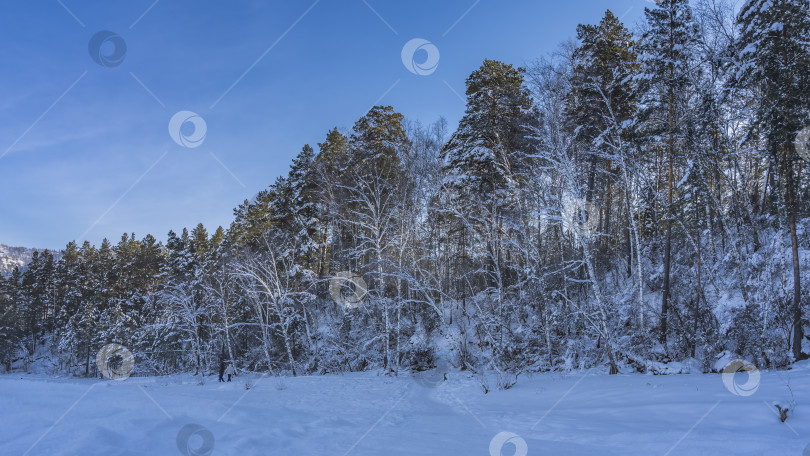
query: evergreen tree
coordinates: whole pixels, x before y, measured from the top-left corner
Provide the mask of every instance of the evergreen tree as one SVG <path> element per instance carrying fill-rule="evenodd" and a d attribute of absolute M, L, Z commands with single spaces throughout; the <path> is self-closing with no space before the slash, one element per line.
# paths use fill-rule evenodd
<path fill-rule="evenodd" d="M 458 127 L 443 150 L 446 162 L 445 170 L 450 181 L 459 188 L 466 187 L 473 191 L 498 199 L 501 192 L 514 186 L 520 175 L 525 172 L 529 164 L 528 157 L 532 151 L 531 127 L 538 123 L 529 92 L 523 85 L 524 69 L 493 60 L 485 60 L 481 67 L 470 75 L 466 82 L 467 107 Z"/>
<path fill-rule="evenodd" d="M 466 79 L 467 106 L 457 129 L 443 149 L 445 186 L 454 207 L 452 218 L 463 223 L 456 230 L 460 233 L 461 255 L 466 258 L 468 249 L 473 247 L 472 236 L 477 234 L 485 249 L 484 259 L 486 272 L 484 279 L 485 285 L 502 291 L 508 272 L 504 266 L 505 249 L 503 231 L 522 228 L 514 211 L 519 201 L 519 190 L 527 175 L 536 145 L 533 135 L 538 125 L 538 116 L 523 78 L 524 69 L 494 60 L 486 61 Z"/>
<path fill-rule="evenodd" d="M 21 279 L 21 288 L 23 296 L 22 316 L 26 324 L 25 332 L 29 339 L 29 353 L 33 354 L 43 335 L 54 329 L 55 302 L 53 278 L 54 267 L 53 256 L 48 250 L 41 252 L 35 251 L 29 264 Z"/>
<path fill-rule="evenodd" d="M 335 128 L 328 132 L 324 142 L 318 144 L 319 152 L 313 162 L 313 177 L 312 186 L 314 207 L 314 215 L 317 221 L 317 226 L 318 264 L 317 269 L 318 277 L 322 279 L 330 273 L 332 246 L 335 240 L 340 241 L 342 237 L 339 226 L 337 222 L 340 217 L 341 204 L 346 198 L 346 179 L 348 174 L 349 154 L 348 138 Z"/>
<path fill-rule="evenodd" d="M 589 163 L 586 186 L 586 204 L 603 208 L 598 225 L 603 227 L 600 239 L 604 245 L 607 240 L 606 236 L 611 233 L 611 219 L 613 208 L 613 184 L 617 177 L 614 162 L 623 163 L 622 159 L 616 159 L 617 154 L 628 154 L 622 139 L 626 134 L 626 122 L 630 120 L 636 109 L 636 93 L 632 78 L 638 67 L 634 41 L 631 33 L 609 9 L 598 25 L 578 25 L 577 36 L 581 43 L 575 51 L 567 111 L 573 129 L 577 129 L 580 141 L 587 152 L 587 159 Z M 602 193 L 596 189 L 606 189 Z"/>
<path fill-rule="evenodd" d="M 391 300 L 388 292 L 390 267 L 395 239 L 396 228 L 401 219 L 402 209 L 396 196 L 398 192 L 407 181 L 404 171 L 403 159 L 410 151 L 411 144 L 403 125 L 404 116 L 389 106 L 375 106 L 355 123 L 349 144 L 351 152 L 351 173 L 346 187 L 347 195 L 343 221 L 348 233 L 352 233 L 351 248 L 346 252 L 349 259 L 366 263 L 363 267 L 375 277 L 373 290 L 376 306 L 381 313 L 383 352 L 383 368 L 392 369 L 391 348 Z"/>
<path fill-rule="evenodd" d="M 738 84 L 756 87 L 760 97 L 755 120 L 765 139 L 771 160 L 779 178 L 780 203 L 787 218 L 790 233 L 793 265 L 792 336 L 791 343 L 794 359 L 802 359 L 801 343 L 803 338 L 799 246 L 796 224 L 796 217 L 801 214 L 798 191 L 802 162 L 797 154 L 795 142 L 800 131 L 807 126 L 810 119 L 810 22 L 810 2 L 806 0 L 749 0 L 743 5 L 738 18 L 741 30 L 739 46 L 740 63 L 737 76 Z"/>
<path fill-rule="evenodd" d="M 528 214 L 522 213 L 523 190 L 533 165 L 532 157 L 537 151 L 535 136 L 540 121 L 528 89 L 524 85 L 524 70 L 502 62 L 488 59 L 466 79 L 466 109 L 457 129 L 443 148 L 445 201 L 442 209 L 449 217 L 461 261 L 458 265 L 462 303 L 468 295 L 482 291 L 487 300 L 486 308 L 478 315 L 481 330 L 489 335 L 490 361 L 500 368 L 508 368 L 504 365 L 510 328 L 508 291 L 518 281 L 521 265 L 516 259 L 524 257 L 513 241 L 525 230 Z M 469 274 L 476 269 L 481 272 Z"/>
<path fill-rule="evenodd" d="M 20 347 L 23 335 L 22 331 L 23 325 L 20 314 L 18 305 L 19 299 L 18 292 L 20 273 L 16 267 L 11 276 L 7 280 L 0 274 L 0 363 L 8 373 L 11 370 L 12 362 Z"/>
<path fill-rule="evenodd" d="M 316 242 L 317 221 L 315 217 L 314 162 L 314 151 L 309 145 L 305 145 L 300 153 L 294 158 L 289 172 L 286 178 L 279 178 L 273 186 L 275 197 L 272 203 L 271 211 L 272 217 L 272 238 L 284 243 L 295 246 L 296 250 L 294 254 L 297 263 L 308 269 L 313 269 L 317 247 Z"/>
<path fill-rule="evenodd" d="M 56 319 L 57 330 L 56 334 L 59 352 L 65 357 L 68 364 L 72 365 L 80 358 L 79 347 L 80 337 L 74 324 L 73 317 L 80 312 L 82 307 L 82 260 L 80 252 L 76 243 L 72 240 L 62 252 L 60 260 L 56 267 L 55 276 L 56 295 L 59 303 Z"/>
<path fill-rule="evenodd" d="M 403 178 L 403 157 L 410 150 L 410 143 L 403 125 L 404 116 L 396 111 L 390 106 L 374 106 L 368 113 L 356 121 L 349 139 L 350 160 L 349 164 L 350 170 L 349 176 L 351 184 L 357 184 L 351 181 L 351 177 L 357 177 L 363 180 L 379 179 L 383 191 L 393 191 Z"/>
<path fill-rule="evenodd" d="M 96 356 L 93 350 L 99 348 L 94 346 L 94 341 L 98 323 L 98 319 L 102 309 L 103 293 L 103 284 L 99 281 L 98 267 L 96 263 L 98 259 L 98 250 L 85 240 L 79 251 L 79 257 L 76 287 L 80 290 L 80 305 L 76 312 L 70 316 L 70 323 L 71 330 L 75 335 L 77 356 L 84 361 L 85 371 L 85 376 L 89 376 L 91 360 Z"/>
<path fill-rule="evenodd" d="M 348 145 L 349 139 L 335 127 L 328 132 L 324 142 L 318 144 L 319 152 L 315 160 L 320 173 L 331 176 L 337 176 L 345 172 L 348 166 L 349 160 L 349 147 Z"/>
<path fill-rule="evenodd" d="M 662 344 L 666 344 L 668 329 L 668 319 L 671 295 L 671 262 L 673 215 L 676 179 L 676 162 L 684 157 L 687 143 L 686 126 L 689 115 L 689 91 L 691 84 L 689 74 L 693 64 L 693 56 L 698 30 L 692 19 L 691 9 L 687 0 L 660 0 L 654 8 L 644 8 L 648 27 L 641 40 L 640 50 L 641 73 L 638 77 L 641 93 L 639 119 L 639 126 L 647 144 L 646 149 L 661 156 L 662 152 L 666 155 L 656 162 L 666 164 L 663 178 L 665 191 L 663 224 L 665 233 L 663 267 L 663 284 L 660 329 L 659 337 Z M 660 182 L 662 178 L 659 173 L 655 181 Z"/>

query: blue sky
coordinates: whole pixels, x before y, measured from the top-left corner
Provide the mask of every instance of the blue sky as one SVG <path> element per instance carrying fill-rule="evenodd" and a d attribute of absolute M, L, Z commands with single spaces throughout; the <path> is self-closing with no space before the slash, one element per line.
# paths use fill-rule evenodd
<path fill-rule="evenodd" d="M 554 50 L 561 41 L 574 37 L 577 23 L 596 23 L 609 8 L 632 28 L 650 3 L 644 0 L 497 1 L 493 0 L 411 1 L 355 0 L 250 1 L 152 0 L 83 1 L 75 0 L 35 0 L 3 3 L 0 12 L 0 152 L 0 243 L 58 249 L 74 238 L 98 243 L 105 236 L 116 242 L 123 232 L 134 232 L 138 239 L 149 232 L 162 241 L 169 229 L 179 230 L 202 222 L 212 231 L 217 225 L 229 226 L 233 208 L 287 171 L 291 159 L 307 142 L 315 147 L 332 127 L 348 128 L 374 104 L 390 104 L 410 119 L 429 123 L 444 115 L 453 129 L 463 111 L 464 80 L 486 57 L 522 65 Z M 402 46 L 414 37 L 430 41 L 441 53 L 437 68 L 429 75 L 411 74 L 401 61 Z M 179 111 L 193 111 L 206 122 L 206 135 L 196 148 L 186 148 L 174 142 L 168 131 L 169 120 Z M 101 30 L 112 31 L 127 44 L 124 60 L 112 68 L 92 60 L 88 47 L 92 37 Z M 111 53 L 115 44 L 108 42 L 101 47 L 101 56 Z M 193 128 L 185 123 L 180 134 L 191 135 Z"/>

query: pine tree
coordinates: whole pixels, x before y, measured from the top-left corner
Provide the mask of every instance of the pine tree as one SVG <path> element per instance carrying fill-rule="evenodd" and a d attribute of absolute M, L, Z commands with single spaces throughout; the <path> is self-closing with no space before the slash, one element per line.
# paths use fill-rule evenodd
<path fill-rule="evenodd" d="M 568 109 L 574 124 L 589 131 L 579 133 L 593 141 L 607 130 L 614 128 L 609 118 L 614 117 L 622 122 L 631 118 L 634 113 L 636 95 L 632 82 L 632 77 L 638 66 L 633 35 L 609 9 L 598 25 L 578 25 L 577 36 L 581 43 L 574 53 L 573 72 L 571 79 L 570 103 Z"/>
<path fill-rule="evenodd" d="M 738 84 L 756 87 L 760 95 L 756 119 L 756 124 L 764 135 L 770 157 L 779 177 L 780 201 L 787 215 L 791 241 L 793 266 L 792 337 L 791 343 L 794 359 L 802 359 L 801 342 L 803 338 L 799 247 L 796 224 L 796 219 L 800 212 L 800 204 L 798 198 L 799 174 L 802 164 L 796 152 L 795 142 L 799 131 L 806 127 L 810 118 L 810 39 L 810 2 L 806 0 L 749 0 L 743 6 L 738 16 L 741 32 L 739 46 L 741 60 L 737 76 Z"/>
<path fill-rule="evenodd" d="M 61 253 L 61 258 L 57 265 L 55 273 L 55 280 L 56 294 L 59 305 L 56 321 L 57 329 L 56 333 L 58 349 L 61 355 L 65 357 L 68 365 L 73 365 L 81 356 L 79 349 L 80 337 L 73 323 L 73 317 L 80 312 L 82 306 L 81 257 L 77 244 L 72 240 Z"/>
<path fill-rule="evenodd" d="M 90 364 L 95 355 L 93 351 L 95 346 L 94 341 L 97 328 L 98 317 L 102 309 L 103 293 L 103 285 L 100 281 L 96 263 L 98 258 L 98 250 L 85 240 L 79 250 L 79 257 L 76 287 L 80 290 L 80 305 L 76 312 L 71 316 L 69 325 L 76 338 L 77 357 L 84 360 L 85 370 L 85 376 L 90 376 Z"/>
<path fill-rule="evenodd" d="M 524 69 L 494 60 L 485 60 L 482 65 L 467 78 L 466 85 L 467 105 L 457 130 L 443 148 L 445 185 L 453 219 L 462 224 L 455 228 L 459 235 L 462 257 L 466 257 L 475 242 L 483 243 L 485 270 L 483 280 L 486 287 L 502 290 L 508 275 L 504 261 L 505 253 L 504 232 L 522 228 L 515 211 L 520 199 L 519 190 L 525 181 L 536 145 L 532 135 L 538 124 L 538 116 L 528 90 L 524 85 Z"/>
<path fill-rule="evenodd" d="M 387 369 L 393 368 L 390 354 L 391 340 L 390 296 L 387 289 L 390 281 L 386 280 L 390 268 L 395 229 L 401 219 L 401 209 L 395 196 L 405 181 L 403 159 L 410 151 L 411 144 L 403 125 L 404 116 L 389 106 L 375 106 L 355 123 L 349 144 L 351 154 L 349 183 L 346 187 L 348 197 L 343 221 L 349 232 L 353 232 L 352 247 L 347 253 L 349 258 L 366 262 L 365 268 L 375 276 L 375 296 L 382 314 L 384 352 L 383 357 L 383 367 Z"/>
<path fill-rule="evenodd" d="M 26 327 L 25 333 L 28 340 L 30 353 L 33 354 L 42 337 L 48 332 L 54 330 L 55 302 L 53 278 L 54 267 L 53 256 L 48 250 L 41 252 L 35 251 L 26 270 L 22 275 L 21 286 L 24 298 L 22 312 Z"/>
<path fill-rule="evenodd" d="M 481 67 L 470 75 L 466 82 L 467 105 L 457 130 L 443 149 L 446 161 L 445 171 L 452 182 L 459 187 L 467 187 L 473 191 L 498 199 L 500 192 L 514 186 L 520 175 L 525 172 L 529 162 L 527 156 L 532 152 L 531 127 L 537 123 L 530 94 L 523 84 L 524 69 L 493 60 L 485 60 Z"/>
<path fill-rule="evenodd" d="M 210 246 L 212 251 L 218 251 L 223 245 L 226 241 L 227 236 L 222 226 L 218 226 L 214 233 L 212 235 L 210 241 Z M 154 240 L 154 238 L 151 239 Z"/>
<path fill-rule="evenodd" d="M 698 30 L 692 19 L 691 9 L 687 0 L 660 0 L 654 8 L 645 8 L 645 15 L 649 29 L 643 35 L 640 47 L 641 74 L 637 77 L 641 91 L 639 125 L 650 149 L 660 154 L 662 150 L 666 153 L 665 160 L 665 185 L 666 189 L 664 223 L 665 238 L 664 243 L 662 304 L 659 339 L 662 344 L 666 344 L 668 329 L 668 318 L 671 295 L 671 262 L 673 211 L 675 193 L 676 161 L 683 158 L 687 141 L 685 124 L 689 114 L 689 90 L 692 84 L 689 76 Z"/>
<path fill-rule="evenodd" d="M 484 292 L 488 301 L 487 309 L 480 317 L 490 336 L 491 361 L 505 367 L 500 361 L 506 347 L 506 340 L 510 331 L 506 297 L 508 287 L 518 281 L 521 266 L 510 258 L 523 258 L 512 240 L 526 228 L 525 215 L 520 210 L 523 197 L 521 193 L 532 167 L 532 155 L 536 153 L 537 142 L 533 139 L 538 126 L 538 115 L 529 92 L 524 85 L 524 70 L 502 62 L 488 59 L 466 79 L 466 108 L 457 130 L 443 148 L 445 205 L 442 209 L 448 216 L 457 237 L 458 250 L 462 261 L 458 267 L 462 270 L 477 269 L 481 272 L 462 279 L 471 286 L 463 286 L 460 300 L 465 301 L 468 289 L 471 293 Z"/>
<path fill-rule="evenodd" d="M 19 311 L 18 303 L 19 275 L 19 271 L 16 267 L 11 276 L 7 280 L 0 274 L 0 364 L 2 364 L 7 372 L 11 370 L 13 359 L 20 347 L 22 339 L 22 329 L 23 325 Z"/>
<path fill-rule="evenodd" d="M 349 154 L 348 138 L 335 128 L 328 132 L 324 142 L 318 144 L 319 152 L 313 161 L 313 172 L 314 214 L 318 222 L 316 243 L 318 244 L 318 264 L 317 269 L 318 277 L 322 279 L 330 273 L 332 246 L 335 240 L 341 240 L 340 228 L 337 221 L 340 217 L 340 205 L 346 198 L 346 179 L 348 174 Z"/>
<path fill-rule="evenodd" d="M 271 206 L 271 221 L 273 237 L 283 243 L 295 246 L 296 250 L 294 254 L 297 263 L 308 269 L 313 268 L 315 263 L 317 222 L 315 215 L 314 151 L 309 145 L 305 145 L 300 153 L 294 158 L 289 172 L 286 178 L 279 178 L 273 186 L 275 197 Z"/>
<path fill-rule="evenodd" d="M 276 197 L 274 185 L 259 192 L 253 200 L 246 200 L 236 208 L 234 210 L 234 220 L 231 224 L 228 233 L 234 246 L 252 249 L 261 249 L 264 237 L 272 226 L 271 206 Z"/>
<path fill-rule="evenodd" d="M 403 176 L 402 156 L 408 153 L 411 144 L 403 127 L 404 116 L 396 111 L 390 106 L 374 106 L 368 113 L 355 122 L 349 141 L 350 159 L 349 166 L 353 174 L 362 178 L 373 176 L 379 176 L 387 182 L 383 183 L 387 189 L 393 189 Z"/>
<path fill-rule="evenodd" d="M 627 154 L 622 138 L 626 136 L 625 125 L 632 117 L 636 108 L 636 93 L 632 78 L 638 67 L 634 41 L 631 33 L 609 9 L 598 25 L 578 25 L 577 36 L 581 43 L 574 53 L 573 71 L 570 82 L 571 88 L 568 97 L 567 113 L 570 118 L 571 128 L 577 130 L 580 140 L 587 153 L 589 168 L 587 175 L 586 203 L 590 206 L 597 198 L 596 207 L 601 207 L 599 225 L 603 227 L 601 233 L 608 236 L 611 232 L 611 223 L 613 195 L 613 184 L 617 177 L 614 162 L 623 163 L 615 154 Z M 599 237 L 603 244 L 607 242 L 607 237 Z M 602 193 L 596 189 L 606 189 Z"/>

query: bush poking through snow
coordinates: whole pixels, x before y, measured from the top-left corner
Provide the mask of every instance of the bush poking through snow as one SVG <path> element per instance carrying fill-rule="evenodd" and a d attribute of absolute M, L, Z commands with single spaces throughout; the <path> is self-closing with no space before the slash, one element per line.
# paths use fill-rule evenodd
<path fill-rule="evenodd" d="M 518 374 L 513 373 L 509 372 L 497 372 L 497 387 L 501 390 L 506 390 L 510 389 L 515 386 L 517 382 Z"/>
<path fill-rule="evenodd" d="M 487 394 L 490 390 L 489 380 L 486 374 L 487 373 L 482 372 L 478 374 L 476 374 L 476 379 L 477 379 L 483 394 Z"/>
<path fill-rule="evenodd" d="M 786 420 L 788 416 L 789 408 L 787 408 L 787 407 L 783 409 L 779 404 L 774 404 L 775 408 L 777 409 L 779 413 L 780 421 L 784 423 Z"/>

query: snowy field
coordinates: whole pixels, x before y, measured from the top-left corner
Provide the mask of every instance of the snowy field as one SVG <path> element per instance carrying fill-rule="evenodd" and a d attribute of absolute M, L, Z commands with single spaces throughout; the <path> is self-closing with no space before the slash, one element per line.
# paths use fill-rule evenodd
<path fill-rule="evenodd" d="M 523 379 L 511 390 L 483 394 L 477 380 L 464 372 L 451 371 L 446 382 L 431 388 L 407 375 L 393 378 L 370 373 L 289 378 L 238 376 L 231 384 L 220 384 L 210 376 L 202 386 L 189 376 L 131 378 L 121 381 L 41 378 L 33 375 L 0 375 L 0 454 L 5 455 L 372 455 L 680 455 L 810 455 L 810 374 L 810 363 L 804 361 L 790 371 L 762 372 L 758 388 L 751 396 L 735 395 L 725 387 L 720 374 L 659 376 L 635 374 L 606 375 L 596 371 L 566 374 L 545 374 Z M 789 384 L 798 407 L 783 424 L 771 404 L 790 402 Z M 746 374 L 738 374 L 737 384 L 746 384 Z"/>

